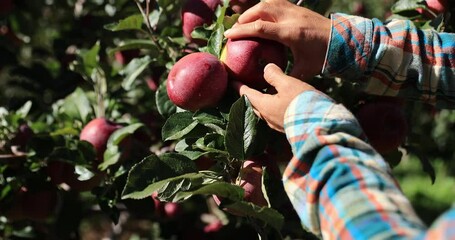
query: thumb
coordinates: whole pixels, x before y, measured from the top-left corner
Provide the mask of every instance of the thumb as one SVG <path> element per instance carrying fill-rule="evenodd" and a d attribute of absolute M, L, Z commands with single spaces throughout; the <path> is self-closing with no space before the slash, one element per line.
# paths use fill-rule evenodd
<path fill-rule="evenodd" d="M 265 94 L 262 93 L 254 89 L 253 89 L 242 83 L 237 81 L 233 81 L 232 84 L 232 85 L 236 91 L 240 94 L 240 96 L 246 95 L 248 99 L 253 106 L 253 107 L 257 109 L 259 107 L 260 109 L 261 99 Z"/>
<path fill-rule="evenodd" d="M 272 63 L 270 63 L 266 65 L 264 69 L 264 77 L 267 82 L 272 86 L 276 88 L 277 88 L 279 84 L 283 79 L 287 77 L 287 76 L 281 69 L 281 68 L 276 65 Z"/>

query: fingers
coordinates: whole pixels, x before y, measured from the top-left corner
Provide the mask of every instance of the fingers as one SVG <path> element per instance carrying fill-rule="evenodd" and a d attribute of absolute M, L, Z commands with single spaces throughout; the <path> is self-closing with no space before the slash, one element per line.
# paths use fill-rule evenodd
<path fill-rule="evenodd" d="M 289 77 L 281 70 L 281 68 L 276 65 L 272 63 L 270 63 L 266 65 L 264 69 L 264 77 L 266 81 L 278 91 L 279 91 L 280 86 L 280 82 L 282 82 L 285 78 Z"/>
<path fill-rule="evenodd" d="M 239 24 L 232 28 L 224 32 L 224 36 L 227 38 L 235 39 L 251 37 L 256 37 L 268 39 L 281 42 L 280 29 L 280 25 L 272 22 L 260 20 L 255 21 L 250 23 L 243 24 Z"/>
<path fill-rule="evenodd" d="M 255 20 L 261 19 L 265 21 L 276 21 L 275 12 L 273 8 L 269 3 L 265 2 L 260 2 L 247 10 L 238 18 L 238 22 L 241 24 L 252 22 L 257 21 Z"/>
<path fill-rule="evenodd" d="M 249 87 L 244 84 L 237 81 L 232 81 L 232 85 L 236 91 L 240 94 L 240 96 L 246 95 L 249 100 L 255 109 L 260 109 L 263 97 L 266 95 L 256 90 Z M 255 111 L 256 115 L 260 116 L 259 112 Z"/>

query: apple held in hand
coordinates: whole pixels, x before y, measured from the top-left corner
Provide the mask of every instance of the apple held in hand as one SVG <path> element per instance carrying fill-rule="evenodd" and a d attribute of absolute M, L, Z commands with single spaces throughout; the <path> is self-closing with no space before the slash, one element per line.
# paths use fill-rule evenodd
<path fill-rule="evenodd" d="M 406 117 L 402 108 L 402 102 L 394 101 L 386 100 L 388 101 L 381 101 L 369 102 L 362 105 L 356 114 L 356 116 L 370 143 L 379 153 L 383 154 L 396 149 L 405 141 L 408 131 L 408 125 Z"/>
<path fill-rule="evenodd" d="M 214 21 L 215 15 L 215 11 L 218 5 L 220 5 L 220 0 L 186 0 L 182 8 L 181 14 L 183 35 L 187 40 L 189 42 L 193 42 L 199 44 L 204 44 L 206 41 L 197 40 L 192 38 L 191 35 L 192 31 L 197 27 L 202 26 L 205 24 L 210 25 Z"/>
<path fill-rule="evenodd" d="M 167 92 L 170 99 L 174 104 L 186 110 L 195 111 L 204 108 L 215 107 L 224 95 L 227 87 L 227 73 L 223 64 L 214 55 L 203 52 L 198 52 L 196 53 L 192 53 L 180 59 L 172 68 L 169 73 L 167 80 Z"/>
<path fill-rule="evenodd" d="M 241 82 L 255 89 L 263 89 L 270 86 L 266 81 L 263 76 L 264 67 L 269 63 L 273 63 L 280 67 L 284 71 L 287 65 L 287 54 L 285 46 L 275 41 L 258 38 L 247 38 L 249 39 L 228 40 L 224 48 L 221 56 L 221 60 L 226 66 L 229 76 L 233 79 Z"/>

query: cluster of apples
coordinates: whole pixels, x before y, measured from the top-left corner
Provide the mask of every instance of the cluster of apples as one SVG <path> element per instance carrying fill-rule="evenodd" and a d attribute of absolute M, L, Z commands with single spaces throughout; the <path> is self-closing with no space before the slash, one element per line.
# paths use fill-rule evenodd
<path fill-rule="evenodd" d="M 269 40 L 257 38 L 246 38 L 233 40 L 229 39 L 224 46 L 220 58 L 207 52 L 196 52 L 188 54 L 175 63 L 168 75 L 167 88 L 168 95 L 171 101 L 180 108 L 191 111 L 196 111 L 200 109 L 216 107 L 223 98 L 228 88 L 229 81 L 239 81 L 253 88 L 260 90 L 270 87 L 263 77 L 264 67 L 269 63 L 273 63 L 285 70 L 288 60 L 286 47 L 280 43 Z M 262 182 L 263 167 L 269 162 L 266 156 L 260 155 L 244 161 L 239 176 L 238 181 L 234 183 L 245 189 L 244 199 L 259 206 L 267 206 L 268 204 L 262 192 Z M 220 0 L 188 0 L 182 9 L 183 34 L 189 43 L 201 45 L 206 43 L 192 38 L 191 33 L 195 28 L 204 24 L 211 24 L 214 20 L 214 11 L 220 4 Z M 260 1 L 256 0 L 230 0 L 230 9 L 236 13 L 241 13 Z M 220 205 L 221 199 L 214 195 L 215 201 Z"/>
<path fill-rule="evenodd" d="M 229 39 L 224 46 L 220 59 L 210 53 L 202 52 L 190 53 L 182 58 L 173 66 L 168 75 L 167 90 L 170 100 L 179 107 L 190 111 L 194 111 L 205 108 L 216 107 L 219 102 L 223 97 L 228 87 L 228 81 L 239 81 L 255 89 L 264 89 L 269 86 L 263 77 L 263 68 L 269 63 L 274 63 L 284 70 L 287 64 L 287 54 L 285 46 L 280 43 L 270 40 L 255 38 L 246 38 L 233 40 Z M 191 37 L 191 32 L 198 26 L 212 23 L 216 7 L 220 4 L 220 0 L 188 0 L 182 9 L 182 14 L 183 32 L 188 41 L 194 43 L 196 40 Z M 241 12 L 257 3 L 259 1 L 230 1 L 230 7 L 235 12 Z"/>

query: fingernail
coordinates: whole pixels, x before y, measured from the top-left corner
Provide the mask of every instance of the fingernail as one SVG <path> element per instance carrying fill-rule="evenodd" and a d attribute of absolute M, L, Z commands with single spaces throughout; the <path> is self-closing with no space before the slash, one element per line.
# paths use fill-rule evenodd
<path fill-rule="evenodd" d="M 268 68 L 272 67 L 274 64 L 272 63 L 268 63 L 264 68 L 264 72 L 266 72 Z"/>
<path fill-rule="evenodd" d="M 231 31 L 229 28 L 228 31 L 227 29 L 224 33 L 224 36 L 228 35 Z"/>

